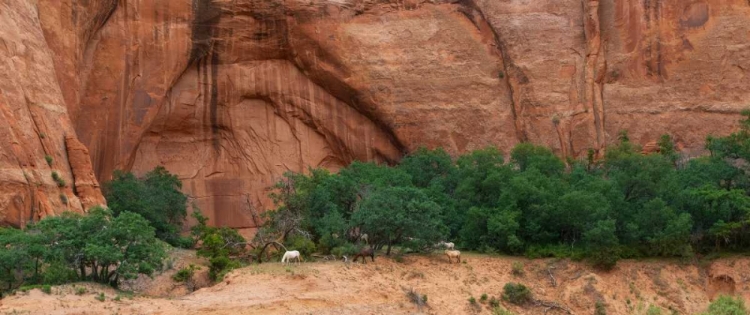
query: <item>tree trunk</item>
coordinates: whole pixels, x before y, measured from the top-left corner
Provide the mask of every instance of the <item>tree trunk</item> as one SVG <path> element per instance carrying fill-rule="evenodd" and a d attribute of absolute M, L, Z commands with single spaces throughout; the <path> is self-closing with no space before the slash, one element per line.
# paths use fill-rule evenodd
<path fill-rule="evenodd" d="M 388 240 L 387 252 L 386 255 L 390 257 L 391 251 L 392 242 L 390 238 Z"/>
<path fill-rule="evenodd" d="M 82 260 L 79 264 L 79 266 L 81 274 L 81 280 L 85 280 L 86 279 L 85 268 L 83 261 Z"/>

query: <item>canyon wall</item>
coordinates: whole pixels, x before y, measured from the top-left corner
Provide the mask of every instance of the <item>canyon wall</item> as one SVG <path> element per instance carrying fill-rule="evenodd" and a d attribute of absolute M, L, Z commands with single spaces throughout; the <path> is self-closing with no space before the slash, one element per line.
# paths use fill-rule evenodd
<path fill-rule="evenodd" d="M 1 31 L 4 72 L 0 81 L 0 109 L 8 123 L 0 126 L 0 170 L 0 206 L 6 205 L 4 222 L 25 218 L 40 200 L 51 200 L 46 212 L 59 213 L 58 190 L 47 174 L 44 154 L 59 152 L 54 162 L 66 167 L 58 172 L 71 181 L 77 169 L 86 174 L 86 166 L 68 167 L 64 137 L 79 139 L 88 148 L 95 177 L 78 175 L 87 186 L 68 193 L 97 191 L 96 181 L 107 181 L 116 168 L 141 174 L 161 164 L 185 181 L 184 189 L 215 224 L 243 228 L 258 226 L 258 212 L 270 205 L 266 190 L 286 171 L 303 171 L 308 167 L 324 167 L 335 170 L 357 159 L 393 163 L 418 146 L 443 147 L 453 155 L 492 145 L 507 151 L 522 140 L 549 146 L 563 157 L 580 157 L 592 148 L 600 154 L 626 128 L 634 141 L 647 146 L 669 132 L 686 155 L 700 154 L 707 134 L 725 135 L 736 128 L 740 111 L 750 105 L 750 4 L 747 0 L 285 0 L 175 0 L 39 1 L 0 0 Z M 27 123 L 34 112 L 50 131 Z M 23 170 L 45 183 L 38 187 L 23 177 Z"/>

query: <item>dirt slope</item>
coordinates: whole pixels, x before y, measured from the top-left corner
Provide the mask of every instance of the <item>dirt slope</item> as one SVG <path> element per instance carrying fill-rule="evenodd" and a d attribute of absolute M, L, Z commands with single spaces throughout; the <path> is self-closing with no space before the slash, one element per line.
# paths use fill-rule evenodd
<path fill-rule="evenodd" d="M 276 263 L 249 266 L 229 274 L 222 283 L 181 297 L 167 298 L 140 296 L 113 301 L 117 292 L 107 288 L 90 285 L 87 294 L 75 295 L 71 286 L 55 287 L 51 296 L 36 290 L 0 300 L 0 313 L 33 314 L 349 314 L 410 314 L 421 313 L 406 299 L 404 288 L 413 288 L 428 297 L 429 307 L 422 310 L 423 314 L 491 314 L 486 304 L 473 308 L 467 300 L 472 295 L 478 300 L 483 293 L 499 297 L 506 282 L 522 282 L 532 289 L 536 299 L 559 303 L 572 310 L 573 314 L 593 314 L 596 300 L 604 301 L 608 314 L 645 314 L 650 305 L 661 307 L 666 315 L 670 308 L 682 314 L 694 314 L 705 309 L 711 298 L 720 293 L 738 294 L 750 303 L 750 258 L 729 258 L 716 261 L 706 266 L 686 265 L 661 261 L 645 262 L 628 261 L 620 263 L 614 271 L 607 273 L 596 271 L 584 264 L 569 261 L 533 260 L 468 255 L 464 257 L 465 263 L 451 265 L 441 256 L 410 256 L 402 264 L 379 256 L 375 262 L 364 265 L 333 262 L 306 263 L 288 268 Z M 543 314 L 546 308 L 532 305 L 521 307 L 502 302 L 505 306 L 518 314 Z M 524 276 L 514 276 L 510 270 L 515 260 L 524 263 Z M 107 298 L 104 303 L 95 299 L 97 292 L 104 292 Z M 547 270 L 550 266 L 557 285 L 553 286 Z M 551 309 L 547 314 L 563 314 Z M 172 281 L 163 276 L 159 281 Z M 164 283 L 152 285 L 165 287 Z"/>

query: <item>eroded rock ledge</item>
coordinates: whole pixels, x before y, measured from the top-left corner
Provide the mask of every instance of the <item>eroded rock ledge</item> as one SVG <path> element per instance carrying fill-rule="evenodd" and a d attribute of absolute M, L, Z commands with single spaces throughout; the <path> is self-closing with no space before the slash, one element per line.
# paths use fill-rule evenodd
<path fill-rule="evenodd" d="M 486 0 L 291 0 L 59 1 L 41 0 L 36 2 L 0 1 L 3 79 L 0 83 L 0 113 L 7 123 L 0 126 L 0 210 L 0 220 L 17 224 L 39 213 L 56 213 L 65 208 L 59 200 L 61 191 L 79 212 L 99 199 L 97 181 L 107 181 L 115 168 L 141 173 L 162 164 L 185 180 L 185 189 L 214 223 L 241 228 L 257 226 L 257 213 L 269 205 L 265 189 L 287 171 L 304 171 L 309 165 L 336 169 L 356 159 L 395 162 L 417 146 L 444 147 L 453 155 L 494 144 L 506 151 L 521 140 L 551 146 L 562 156 L 579 157 L 592 148 L 601 154 L 620 129 L 628 129 L 633 140 L 643 144 L 653 143 L 662 133 L 670 133 L 687 154 L 699 154 L 707 134 L 727 134 L 735 128 L 739 111 L 748 106 L 750 79 L 750 5 L 746 0 L 718 1 L 535 0 L 526 2 Z M 65 139 L 76 136 L 90 150 L 91 170 L 80 157 L 83 148 L 74 146 L 77 157 L 65 149 Z M 74 189 L 58 189 L 46 172 L 55 167 Z M 47 168 L 44 155 L 54 156 L 54 164 Z"/>

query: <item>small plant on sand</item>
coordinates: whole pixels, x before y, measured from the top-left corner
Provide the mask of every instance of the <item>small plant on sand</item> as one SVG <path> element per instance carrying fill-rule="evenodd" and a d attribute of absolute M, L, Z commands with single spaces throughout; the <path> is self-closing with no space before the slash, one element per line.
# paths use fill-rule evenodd
<path fill-rule="evenodd" d="M 49 285 L 42 285 L 40 289 L 41 289 L 41 291 L 47 294 L 51 294 L 51 286 Z"/>
<path fill-rule="evenodd" d="M 488 299 L 488 295 L 485 293 L 483 293 L 480 297 L 480 302 L 483 303 L 487 302 Z"/>
<path fill-rule="evenodd" d="M 472 296 L 468 299 L 468 302 L 473 306 L 478 304 L 476 299 Z"/>
<path fill-rule="evenodd" d="M 594 314 L 597 315 L 606 315 L 607 313 L 605 304 L 601 301 L 597 301 L 595 304 L 595 310 Z"/>
<path fill-rule="evenodd" d="M 106 298 L 104 293 L 100 293 L 95 297 L 96 299 L 97 300 L 101 302 L 104 302 Z"/>
<path fill-rule="evenodd" d="M 45 159 L 48 165 L 48 166 L 52 166 L 53 160 L 53 158 L 49 155 L 45 155 Z"/>
<path fill-rule="evenodd" d="M 121 301 L 121 297 L 119 294 L 115 296 L 116 297 L 112 299 L 116 302 L 117 302 Z"/>
<path fill-rule="evenodd" d="M 408 300 L 417 306 L 418 310 L 422 311 L 422 307 L 426 306 L 427 304 L 427 296 L 425 295 L 420 295 L 417 291 L 412 288 L 408 290 L 405 290 Z"/>
<path fill-rule="evenodd" d="M 500 305 L 500 301 L 494 296 L 490 298 L 489 303 L 490 307 L 494 308 L 498 308 Z"/>
<path fill-rule="evenodd" d="M 503 289 L 503 293 L 502 297 L 509 302 L 514 304 L 521 305 L 531 301 L 532 297 L 531 291 L 525 285 L 518 283 L 511 283 L 506 284 Z"/>
<path fill-rule="evenodd" d="M 502 307 L 497 306 L 499 307 L 494 307 L 492 310 L 492 315 L 514 315 L 516 314 Z"/>
<path fill-rule="evenodd" d="M 648 309 L 646 314 L 649 315 L 661 315 L 662 313 L 661 307 L 660 309 L 659 307 L 652 305 L 650 305 Z"/>
<path fill-rule="evenodd" d="M 177 282 L 183 282 L 187 287 L 190 292 L 194 291 L 195 287 L 194 275 L 196 270 L 200 270 L 200 267 L 190 264 L 189 266 L 181 269 L 176 273 L 172 277 L 173 280 Z"/>
<path fill-rule="evenodd" d="M 84 287 L 79 287 L 77 288 L 76 289 L 76 295 L 82 295 L 87 293 L 87 289 Z"/>
<path fill-rule="evenodd" d="M 515 277 L 516 276 L 520 277 L 524 275 L 524 264 L 521 262 L 513 262 L 512 265 L 512 273 Z"/>

